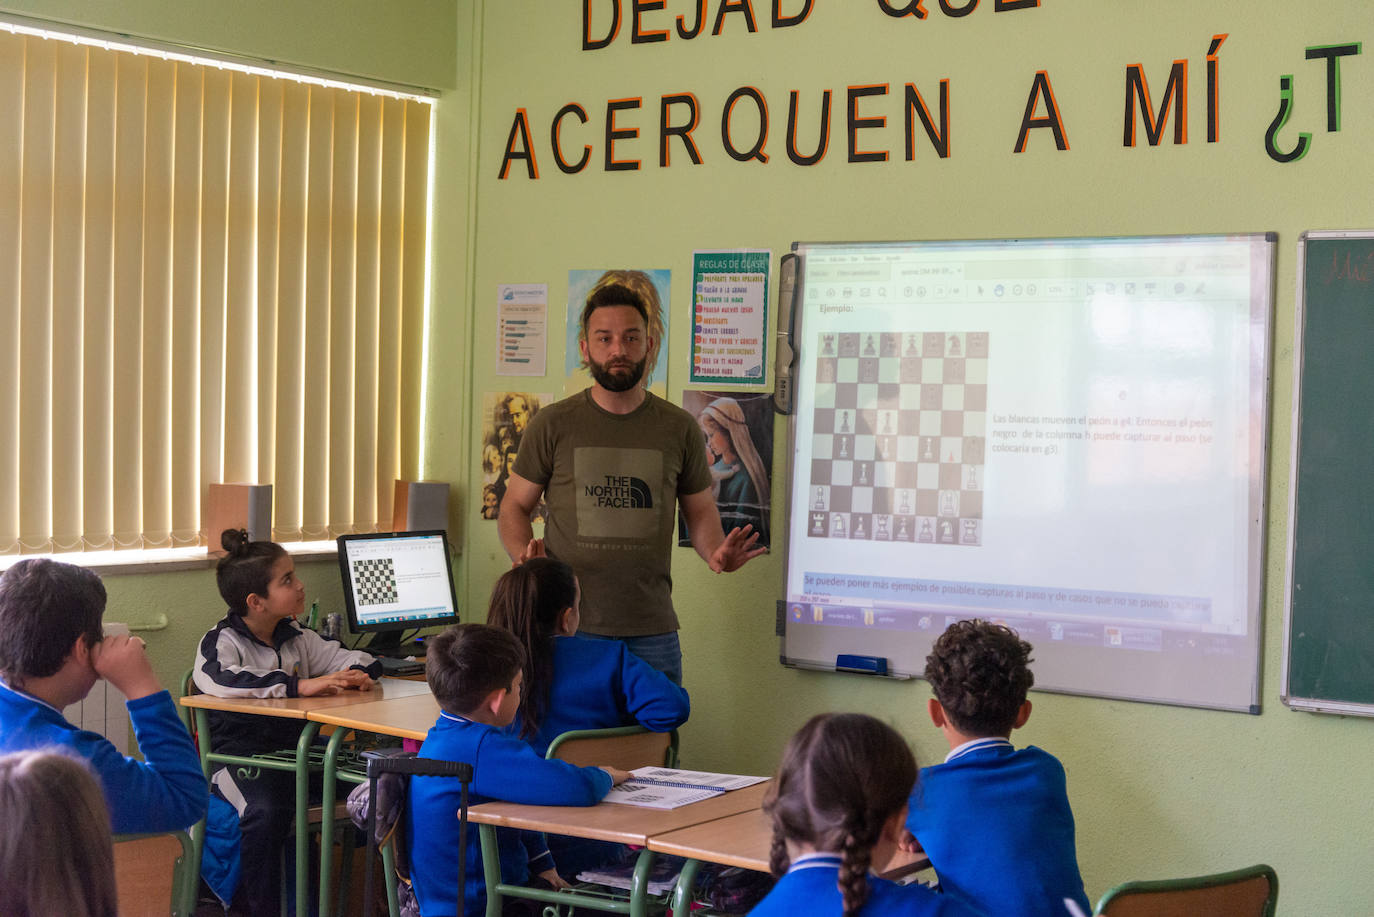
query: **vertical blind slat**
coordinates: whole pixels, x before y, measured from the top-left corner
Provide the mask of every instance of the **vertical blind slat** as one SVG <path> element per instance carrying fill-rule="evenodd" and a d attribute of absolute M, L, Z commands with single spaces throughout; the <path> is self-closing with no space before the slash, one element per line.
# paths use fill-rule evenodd
<path fill-rule="evenodd" d="M 54 362 L 52 415 L 54 445 L 51 472 L 52 502 L 51 538 L 53 551 L 78 551 L 84 549 L 82 507 L 82 367 L 83 302 L 84 193 L 87 48 L 71 45 L 57 48 L 55 95 L 53 242 L 52 352 Z"/>
<path fill-rule="evenodd" d="M 25 62 L 25 41 L 17 35 L 0 33 L 0 211 L 11 217 L 0 221 L 0 429 L 15 430 L 19 429 L 20 379 L 20 230 L 22 191 L 22 157 Z M 0 439 L 0 553 L 16 553 L 19 549 L 19 437 Z"/>

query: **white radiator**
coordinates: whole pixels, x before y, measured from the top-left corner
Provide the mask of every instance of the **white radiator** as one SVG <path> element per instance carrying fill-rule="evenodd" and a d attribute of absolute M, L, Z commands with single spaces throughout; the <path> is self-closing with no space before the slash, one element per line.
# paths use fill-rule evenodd
<path fill-rule="evenodd" d="M 98 733 L 106 737 L 123 754 L 128 755 L 130 726 L 125 697 L 105 680 L 99 679 L 83 700 L 66 708 L 63 713 L 67 720 L 80 728 Z M 129 634 L 127 624 L 106 622 L 103 629 L 106 635 Z"/>

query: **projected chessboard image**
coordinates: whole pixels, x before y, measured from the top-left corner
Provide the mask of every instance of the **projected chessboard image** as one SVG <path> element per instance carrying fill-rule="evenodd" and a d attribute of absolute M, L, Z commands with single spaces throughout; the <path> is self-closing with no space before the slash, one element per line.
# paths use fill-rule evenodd
<path fill-rule="evenodd" d="M 808 508 L 810 537 L 975 546 L 982 544 L 984 463 L 986 447 L 988 332 L 823 332 L 818 337 L 816 395 Z"/>
<path fill-rule="evenodd" d="M 399 599 L 393 560 L 389 558 L 374 558 L 376 559 L 355 560 L 352 565 L 354 584 L 354 597 L 357 605 L 371 605 L 393 603 Z"/>

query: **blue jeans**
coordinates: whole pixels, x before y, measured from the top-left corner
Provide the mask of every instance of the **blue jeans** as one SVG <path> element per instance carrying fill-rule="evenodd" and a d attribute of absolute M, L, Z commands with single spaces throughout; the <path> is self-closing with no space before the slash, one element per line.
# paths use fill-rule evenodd
<path fill-rule="evenodd" d="M 682 655 L 677 632 L 639 636 L 625 636 L 621 637 L 602 635 L 579 630 L 578 635 L 586 638 L 602 640 L 618 640 L 626 644 L 627 649 L 639 658 L 667 676 L 671 681 L 680 686 L 683 678 Z"/>

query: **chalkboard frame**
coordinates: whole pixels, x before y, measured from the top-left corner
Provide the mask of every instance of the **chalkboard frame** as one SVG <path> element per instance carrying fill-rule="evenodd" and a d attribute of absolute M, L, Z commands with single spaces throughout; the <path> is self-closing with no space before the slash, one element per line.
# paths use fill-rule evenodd
<path fill-rule="evenodd" d="M 1314 263 L 1309 256 L 1309 244 L 1328 241 L 1369 240 L 1374 248 L 1374 230 L 1309 230 L 1300 234 L 1297 249 L 1297 277 L 1295 301 L 1293 388 L 1291 418 L 1290 471 L 1288 494 L 1288 535 L 1283 630 L 1283 658 L 1280 699 L 1284 705 L 1296 711 L 1374 717 L 1374 702 L 1360 701 L 1348 697 L 1322 696 L 1327 692 L 1307 691 L 1295 692 L 1294 664 L 1297 647 L 1294 637 L 1294 626 L 1301 626 L 1307 612 L 1294 613 L 1294 595 L 1302 589 L 1299 581 L 1301 520 L 1300 486 L 1302 482 L 1302 449 L 1304 429 L 1303 396 L 1306 364 L 1307 328 L 1310 306 L 1307 294 L 1308 268 Z"/>

